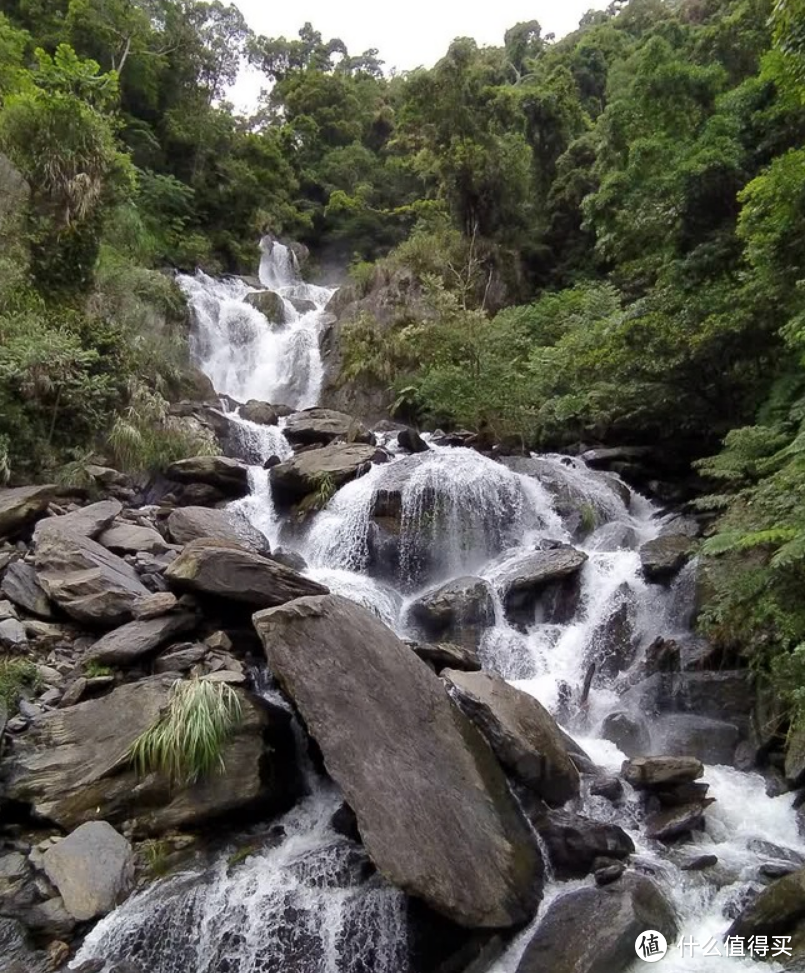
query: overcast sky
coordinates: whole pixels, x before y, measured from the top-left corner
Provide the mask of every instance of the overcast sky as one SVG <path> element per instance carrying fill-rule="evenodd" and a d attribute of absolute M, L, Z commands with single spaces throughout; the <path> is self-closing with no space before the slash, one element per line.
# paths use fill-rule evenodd
<path fill-rule="evenodd" d="M 459 36 L 471 36 L 481 45 L 501 45 L 506 29 L 519 22 L 536 19 L 542 24 L 544 33 L 566 34 L 577 26 L 581 16 L 590 8 L 603 9 L 610 0 L 487 0 L 483 3 L 471 0 L 456 3 L 452 0 L 396 0 L 392 3 L 363 0 L 301 0 L 277 3 L 273 0 L 233 0 L 243 12 L 252 30 L 268 36 L 295 37 L 300 27 L 308 20 L 327 39 L 335 37 L 342 39 L 352 55 L 373 47 L 378 48 L 386 69 L 408 70 L 421 65 L 431 66 L 444 54 L 452 39 Z M 230 97 L 241 108 L 252 107 L 261 86 L 260 79 L 251 72 L 245 72 Z"/>

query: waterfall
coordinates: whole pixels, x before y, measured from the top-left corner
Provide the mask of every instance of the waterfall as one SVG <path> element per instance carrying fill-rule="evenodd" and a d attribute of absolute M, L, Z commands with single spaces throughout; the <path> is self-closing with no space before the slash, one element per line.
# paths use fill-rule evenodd
<path fill-rule="evenodd" d="M 470 575 L 489 583 L 495 615 L 480 637 L 480 662 L 543 703 L 605 773 L 617 774 L 626 755 L 602 736 L 606 719 L 624 705 L 624 696 L 639 677 L 648 646 L 658 637 L 690 636 L 696 565 L 688 565 L 669 588 L 646 582 L 638 549 L 663 529 L 662 512 L 611 474 L 593 471 L 581 460 L 555 455 L 491 459 L 467 448 L 434 447 L 411 457 L 392 447 L 390 460 L 340 489 L 304 526 L 292 523 L 274 507 L 265 459 L 293 453 L 281 429 L 248 422 L 231 406 L 243 452 L 251 460 L 251 495 L 232 505 L 268 537 L 274 549 L 280 543 L 305 559 L 308 575 L 372 611 L 404 638 L 409 604 L 432 586 Z M 224 853 L 206 867 L 167 879 L 142 891 L 96 926 L 78 958 L 131 958 L 153 973 L 409 973 L 405 898 L 374 874 L 362 849 L 333 832 L 330 819 L 341 801 L 338 791 L 308 768 L 309 796 L 278 823 L 245 860 L 235 863 Z M 319 336 L 331 290 L 303 282 L 293 250 L 269 238 L 262 242 L 259 289 L 241 279 L 215 280 L 201 273 L 179 279 L 193 309 L 193 355 L 218 391 L 242 403 L 251 398 L 301 408 L 317 404 L 322 377 Z M 664 849 L 646 839 L 633 792 L 619 806 L 585 792 L 583 814 L 622 826 L 635 841 L 637 866 L 654 875 L 676 907 L 684 936 L 722 936 L 735 901 L 750 887 L 772 843 L 805 855 L 797 830 L 792 795 L 768 798 L 762 777 L 724 766 L 707 766 L 705 777 L 717 802 L 705 811 L 706 829 L 681 848 Z M 513 618 L 506 599 L 511 569 L 534 552 L 572 547 L 586 556 L 571 597 L 558 588 L 556 604 Z M 682 957 L 673 947 L 663 961 L 668 971 L 775 970 L 779 965 L 734 958 Z M 512 942 L 488 973 L 513 973 L 537 920 Z M 693 853 L 718 855 L 719 866 L 711 872 L 685 872 L 682 860 Z M 540 913 L 554 898 L 585 883 L 550 881 Z M 255 306 L 282 308 L 282 322 L 270 320 Z M 623 656 L 611 665 L 612 643 Z M 581 706 L 581 686 L 592 676 Z"/>

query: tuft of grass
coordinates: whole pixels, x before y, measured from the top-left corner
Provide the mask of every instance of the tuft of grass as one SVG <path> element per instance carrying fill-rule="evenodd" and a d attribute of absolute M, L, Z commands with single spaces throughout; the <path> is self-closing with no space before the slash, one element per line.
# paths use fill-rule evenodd
<path fill-rule="evenodd" d="M 589 503 L 585 503 L 580 507 L 581 526 L 585 534 L 591 533 L 597 527 L 597 516 L 594 507 Z"/>
<path fill-rule="evenodd" d="M 108 666 L 102 664 L 95 660 L 90 660 L 84 667 L 84 676 L 89 679 L 109 676 L 113 674 L 113 670 Z"/>
<path fill-rule="evenodd" d="M 243 846 L 230 855 L 227 861 L 229 867 L 233 867 L 241 863 L 259 851 L 260 847 L 260 843 L 252 843 Z"/>
<path fill-rule="evenodd" d="M 224 745 L 242 720 L 242 706 L 237 693 L 229 685 L 197 679 L 175 681 L 173 685 L 168 705 L 158 720 L 133 743 L 128 756 L 141 775 L 156 771 L 167 775 L 172 783 L 189 784 L 224 768 L 222 753 Z"/>
<path fill-rule="evenodd" d="M 10 716 L 16 713 L 19 700 L 24 690 L 29 689 L 33 690 L 39 687 L 41 681 L 35 665 L 27 659 L 7 657 L 0 657 L 0 699 L 6 706 Z"/>
<path fill-rule="evenodd" d="M 325 509 L 337 491 L 337 487 L 331 474 L 326 472 L 317 474 L 315 482 L 315 489 L 300 501 L 297 509 L 303 519 L 306 515 Z"/>
<path fill-rule="evenodd" d="M 157 878 L 166 875 L 170 868 L 170 863 L 169 859 L 171 851 L 170 843 L 162 839 L 149 839 L 142 844 L 142 851 L 145 867 L 150 877 Z"/>

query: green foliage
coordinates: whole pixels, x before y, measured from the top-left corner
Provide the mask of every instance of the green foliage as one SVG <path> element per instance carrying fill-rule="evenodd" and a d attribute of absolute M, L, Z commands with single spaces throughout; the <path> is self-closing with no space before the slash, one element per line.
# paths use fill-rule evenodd
<path fill-rule="evenodd" d="M 89 679 L 109 676 L 113 675 L 113 670 L 109 667 L 99 663 L 97 660 L 90 660 L 84 667 L 84 675 Z"/>
<path fill-rule="evenodd" d="M 175 681 L 168 706 L 155 724 L 144 732 L 133 744 L 129 756 L 140 774 L 145 775 L 154 772 L 164 774 L 172 783 L 181 784 L 193 783 L 224 767 L 222 752 L 225 745 L 242 720 L 242 707 L 237 692 L 226 684 L 200 679 Z"/>
<path fill-rule="evenodd" d="M 0 659 L 0 703 L 4 703 L 10 715 L 16 714 L 19 699 L 26 690 L 36 690 L 40 684 L 40 679 L 35 665 L 28 660 L 3 655 Z"/>

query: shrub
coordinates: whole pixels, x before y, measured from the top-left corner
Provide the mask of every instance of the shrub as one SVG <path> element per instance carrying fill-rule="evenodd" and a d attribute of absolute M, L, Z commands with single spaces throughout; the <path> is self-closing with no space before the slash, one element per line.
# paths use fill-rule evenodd
<path fill-rule="evenodd" d="M 5 704 L 10 714 L 15 713 L 20 698 L 24 689 L 34 689 L 39 685 L 40 679 L 35 665 L 27 659 L 0 657 L 0 702 Z"/>

